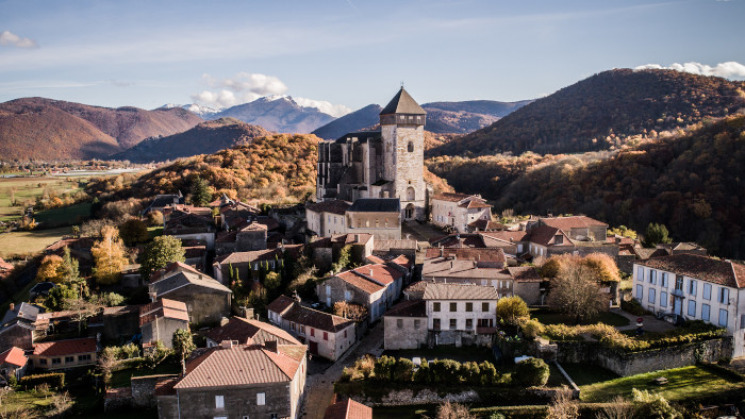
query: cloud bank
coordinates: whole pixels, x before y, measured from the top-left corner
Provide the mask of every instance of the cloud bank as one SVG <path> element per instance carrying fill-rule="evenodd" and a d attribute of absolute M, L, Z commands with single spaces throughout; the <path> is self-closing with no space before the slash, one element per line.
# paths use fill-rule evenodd
<path fill-rule="evenodd" d="M 191 99 L 199 105 L 217 109 L 225 108 L 253 101 L 262 97 L 283 97 L 289 88 L 277 77 L 258 73 L 241 72 L 230 78 L 217 79 L 208 74 L 202 75 L 202 80 L 210 89 L 191 95 Z M 344 105 L 336 105 L 329 102 L 303 98 L 292 98 L 299 106 L 315 108 L 334 117 L 342 116 L 352 111 Z"/>
<path fill-rule="evenodd" d="M 668 69 L 700 75 L 709 76 L 715 76 L 725 78 L 732 80 L 745 80 L 745 65 L 732 61 L 728 62 L 720 63 L 713 67 L 711 66 L 695 62 L 688 62 L 683 64 L 675 63 L 667 67 L 657 64 L 649 64 L 641 66 L 635 68 L 635 70 L 654 69 Z"/>
<path fill-rule="evenodd" d="M 10 46 L 20 48 L 37 48 L 38 44 L 33 40 L 29 38 L 23 38 L 7 30 L 0 33 L 0 46 Z"/>

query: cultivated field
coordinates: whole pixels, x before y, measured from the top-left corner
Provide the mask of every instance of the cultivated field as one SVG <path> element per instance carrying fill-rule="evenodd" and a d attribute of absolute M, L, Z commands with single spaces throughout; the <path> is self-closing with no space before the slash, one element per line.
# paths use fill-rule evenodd
<path fill-rule="evenodd" d="M 0 234 L 0 257 L 5 258 L 11 255 L 16 254 L 37 253 L 71 232 L 71 227 L 60 227 L 62 228 L 28 231 L 19 231 Z"/>

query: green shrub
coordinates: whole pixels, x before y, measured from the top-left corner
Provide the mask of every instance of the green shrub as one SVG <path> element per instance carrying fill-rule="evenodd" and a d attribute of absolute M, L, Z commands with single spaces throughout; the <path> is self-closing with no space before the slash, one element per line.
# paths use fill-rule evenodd
<path fill-rule="evenodd" d="M 535 319 L 531 319 L 527 321 L 522 323 L 521 322 L 521 327 L 523 335 L 529 339 L 533 339 L 544 334 L 545 333 L 545 329 L 544 325 Z"/>
<path fill-rule="evenodd" d="M 384 381 L 392 381 L 394 368 L 396 364 L 396 359 L 390 356 L 384 355 L 377 359 L 374 364 L 374 373 L 377 380 Z"/>
<path fill-rule="evenodd" d="M 59 389 L 64 387 L 65 383 L 65 373 L 46 373 L 44 374 L 40 374 L 25 376 L 20 379 L 20 385 L 25 389 L 32 389 L 42 384 L 46 384 L 50 387 Z"/>
<path fill-rule="evenodd" d="M 499 380 L 499 375 L 495 367 L 490 361 L 484 361 L 479 364 L 480 376 L 480 385 L 485 386 L 490 386 L 498 384 Z"/>
<path fill-rule="evenodd" d="M 448 359 L 441 360 L 436 359 L 429 365 L 432 372 L 433 383 L 448 384 L 460 384 L 460 379 L 459 371 L 460 369 L 460 363 L 454 360 Z"/>
<path fill-rule="evenodd" d="M 413 381 L 417 383 L 424 384 L 428 384 L 432 382 L 432 375 L 431 370 L 429 364 L 425 358 L 422 358 L 420 365 L 414 373 L 413 377 Z"/>
<path fill-rule="evenodd" d="M 461 364 L 459 371 L 459 375 L 463 381 L 467 384 L 479 386 L 481 381 L 480 376 L 481 371 L 477 363 L 472 361 Z"/>
<path fill-rule="evenodd" d="M 402 383 L 411 382 L 413 378 L 415 364 L 410 359 L 406 358 L 399 358 L 394 367 L 393 372 L 393 380 Z"/>
<path fill-rule="evenodd" d="M 546 384 L 549 378 L 550 370 L 548 366 L 543 359 L 537 358 L 529 358 L 516 364 L 516 369 L 512 376 L 513 381 L 526 387 L 535 386 L 542 386 Z"/>

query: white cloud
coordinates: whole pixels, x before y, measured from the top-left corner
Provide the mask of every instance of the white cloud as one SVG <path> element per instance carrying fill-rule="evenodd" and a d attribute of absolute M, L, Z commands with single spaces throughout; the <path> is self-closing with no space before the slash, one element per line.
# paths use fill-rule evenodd
<path fill-rule="evenodd" d="M 202 81 L 212 90 L 204 90 L 199 93 L 191 95 L 191 99 L 198 105 L 219 109 L 225 108 L 253 101 L 262 97 L 284 97 L 289 88 L 277 77 L 258 73 L 241 72 L 230 78 L 218 79 L 208 74 L 202 75 Z M 337 117 L 342 116 L 352 111 L 344 105 L 336 105 L 329 102 L 303 98 L 292 98 L 299 106 L 315 108 L 327 114 Z"/>
<path fill-rule="evenodd" d="M 37 48 L 38 44 L 33 40 L 29 38 L 23 38 L 7 30 L 0 33 L 0 45 L 5 46 L 13 46 L 19 48 Z"/>
<path fill-rule="evenodd" d="M 721 77 L 733 80 L 745 80 L 745 65 L 732 61 L 728 62 L 720 63 L 715 66 L 711 66 L 695 62 L 688 62 L 683 64 L 675 63 L 667 67 L 657 64 L 649 64 L 641 66 L 635 68 L 635 70 L 654 69 L 668 69 L 700 75 Z"/>

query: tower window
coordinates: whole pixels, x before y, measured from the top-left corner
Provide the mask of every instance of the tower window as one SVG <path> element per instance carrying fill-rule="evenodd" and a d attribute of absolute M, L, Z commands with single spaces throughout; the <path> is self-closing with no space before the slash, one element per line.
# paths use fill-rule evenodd
<path fill-rule="evenodd" d="M 414 151 L 414 147 L 413 142 L 409 141 L 411 142 L 408 142 L 408 147 L 407 145 L 408 152 L 412 152 Z"/>

